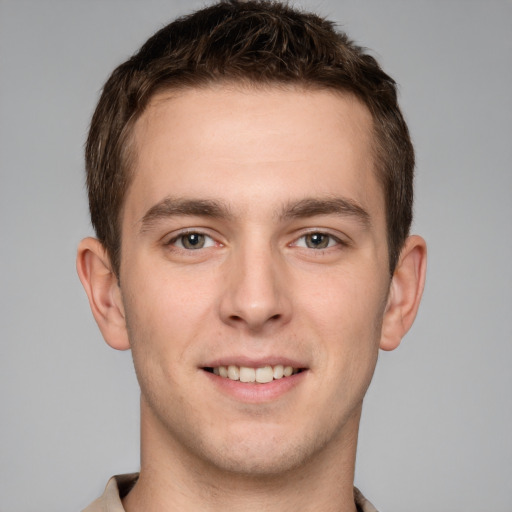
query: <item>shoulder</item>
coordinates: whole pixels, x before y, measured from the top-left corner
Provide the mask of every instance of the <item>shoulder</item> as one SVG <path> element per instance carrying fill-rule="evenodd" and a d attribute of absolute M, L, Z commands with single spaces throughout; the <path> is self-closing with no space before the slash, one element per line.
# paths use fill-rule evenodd
<path fill-rule="evenodd" d="M 364 496 L 358 488 L 354 487 L 354 498 L 357 508 L 358 512 L 379 512 Z"/>
<path fill-rule="evenodd" d="M 124 512 L 124 510 L 121 499 L 129 492 L 136 482 L 138 478 L 138 473 L 133 473 L 131 474 L 126 474 L 113 476 L 108 482 L 103 494 L 86 508 L 81 512 Z"/>

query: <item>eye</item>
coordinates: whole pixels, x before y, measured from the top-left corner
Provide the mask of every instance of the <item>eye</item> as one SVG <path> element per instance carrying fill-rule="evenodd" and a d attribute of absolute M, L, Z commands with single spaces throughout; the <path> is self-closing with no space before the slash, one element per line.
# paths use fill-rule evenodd
<path fill-rule="evenodd" d="M 337 238 L 328 234 L 320 232 L 314 232 L 301 236 L 293 245 L 300 247 L 304 247 L 312 249 L 325 249 L 339 244 L 342 242 Z"/>
<path fill-rule="evenodd" d="M 215 241 L 209 236 L 201 233 L 193 232 L 182 234 L 175 238 L 170 241 L 169 244 L 185 250 L 196 250 L 205 248 L 215 246 Z"/>

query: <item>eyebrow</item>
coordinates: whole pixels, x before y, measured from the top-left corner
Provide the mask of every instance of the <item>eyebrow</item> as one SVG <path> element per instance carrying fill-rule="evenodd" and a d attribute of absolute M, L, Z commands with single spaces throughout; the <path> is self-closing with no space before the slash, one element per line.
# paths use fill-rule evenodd
<path fill-rule="evenodd" d="M 371 221 L 369 213 L 362 207 L 354 201 L 346 198 L 336 197 L 327 199 L 307 198 L 296 202 L 290 203 L 284 207 L 280 215 L 281 218 L 286 219 L 306 218 L 321 215 L 337 215 L 341 216 L 352 217 L 359 222 L 366 228 L 370 227 Z"/>
<path fill-rule="evenodd" d="M 215 200 L 203 199 L 190 199 L 166 197 L 152 207 L 145 213 L 140 222 L 141 226 L 141 234 L 151 229 L 151 227 L 159 221 L 175 216 L 194 216 L 207 217 L 215 219 L 232 219 L 234 216 L 227 204 Z M 333 198 L 306 198 L 302 200 L 287 203 L 277 214 L 279 220 L 299 219 L 323 215 L 337 215 L 347 217 L 352 217 L 359 222 L 366 228 L 370 226 L 370 216 L 367 211 L 354 201 L 346 198 L 337 197 Z"/>
<path fill-rule="evenodd" d="M 140 222 L 141 226 L 141 232 L 147 231 L 156 223 L 160 220 L 166 219 L 173 216 L 195 216 L 208 217 L 218 219 L 228 219 L 233 217 L 227 205 L 214 200 L 202 199 L 188 199 L 167 197 L 153 206 L 145 213 Z"/>

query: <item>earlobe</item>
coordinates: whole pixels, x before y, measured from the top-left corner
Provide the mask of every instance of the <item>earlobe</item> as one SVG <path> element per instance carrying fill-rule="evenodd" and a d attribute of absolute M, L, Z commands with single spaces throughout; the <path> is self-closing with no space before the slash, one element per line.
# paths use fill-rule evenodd
<path fill-rule="evenodd" d="M 93 315 L 106 342 L 112 347 L 119 350 L 126 350 L 130 348 L 126 326 L 124 308 L 117 278 L 111 268 L 109 256 L 103 246 L 97 239 L 89 237 L 81 241 L 78 248 L 76 264 L 79 277 L 87 294 Z"/>
<path fill-rule="evenodd" d="M 426 244 L 423 238 L 415 235 L 407 239 L 401 252 L 398 264 L 393 275 L 387 303 L 384 315 L 381 337 L 380 348 L 384 350 L 393 350 L 398 347 L 403 337 L 412 326 L 418 310 L 425 283 L 427 254 Z"/>

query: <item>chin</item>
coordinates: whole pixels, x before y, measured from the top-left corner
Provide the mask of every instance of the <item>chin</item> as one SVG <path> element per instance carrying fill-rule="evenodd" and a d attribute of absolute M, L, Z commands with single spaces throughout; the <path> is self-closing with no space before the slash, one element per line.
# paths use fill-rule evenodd
<path fill-rule="evenodd" d="M 275 450 L 270 450 L 268 445 L 264 447 L 264 451 L 257 446 L 252 449 L 248 447 L 240 453 L 225 453 L 219 456 L 211 458 L 211 462 L 219 469 L 223 471 L 240 475 L 240 476 L 262 478 L 269 476 L 274 476 L 287 473 L 303 465 L 304 459 L 308 458 L 303 451 L 303 447 L 298 446 L 285 449 Z"/>
<path fill-rule="evenodd" d="M 297 430 L 292 434 L 284 435 L 262 427 L 256 435 L 248 435 L 246 431 L 241 437 L 232 436 L 217 444 L 210 443 L 206 446 L 200 447 L 201 454 L 197 453 L 204 460 L 208 460 L 210 464 L 218 470 L 247 477 L 263 478 L 286 474 L 304 465 L 320 453 L 327 443 L 327 439 L 320 436 L 314 438 L 298 434 Z M 218 449 L 219 445 L 223 448 Z"/>

